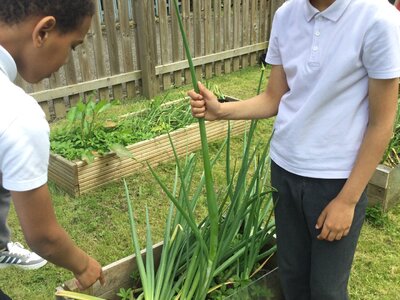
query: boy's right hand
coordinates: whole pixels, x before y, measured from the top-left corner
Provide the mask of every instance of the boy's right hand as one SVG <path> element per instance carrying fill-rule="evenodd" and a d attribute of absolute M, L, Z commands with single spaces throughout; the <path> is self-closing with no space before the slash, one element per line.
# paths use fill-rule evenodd
<path fill-rule="evenodd" d="M 101 265 L 94 259 L 88 255 L 88 259 L 86 268 L 80 273 L 79 274 L 75 273 L 75 277 L 77 280 L 76 284 L 80 290 L 84 290 L 88 288 L 94 284 L 98 279 L 100 283 L 100 284 L 104 286 L 105 281 Z"/>
<path fill-rule="evenodd" d="M 191 98 L 190 103 L 193 116 L 197 118 L 204 118 L 207 120 L 212 121 L 220 118 L 221 103 L 219 103 L 217 97 L 201 83 L 198 81 L 198 86 L 201 93 L 197 93 L 193 90 L 188 92 L 188 96 Z"/>

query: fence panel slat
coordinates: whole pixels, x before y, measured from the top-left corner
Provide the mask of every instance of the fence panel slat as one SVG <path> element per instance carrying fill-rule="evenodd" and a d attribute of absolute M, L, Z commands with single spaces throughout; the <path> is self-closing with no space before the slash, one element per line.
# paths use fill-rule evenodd
<path fill-rule="evenodd" d="M 155 23 L 154 8 L 154 3 L 150 1 L 132 0 L 134 4 L 134 12 L 137 25 L 138 46 L 139 60 L 141 63 L 140 67 L 142 72 L 142 87 L 144 96 L 148 98 L 153 98 L 158 93 L 159 89 L 158 81 L 155 72 L 155 68 L 157 64 L 157 59 L 156 55 L 157 51 L 156 44 Z"/>
<path fill-rule="evenodd" d="M 259 1 L 255 0 L 250 0 L 250 24 L 251 28 L 250 33 L 250 44 L 254 44 L 259 42 L 257 34 L 259 29 L 257 19 L 258 21 L 258 17 L 256 13 L 258 9 L 257 5 L 258 5 Z M 254 66 L 257 62 L 257 58 L 259 55 L 259 53 L 252 53 L 250 56 L 250 65 Z"/>
<path fill-rule="evenodd" d="M 240 17 L 241 15 L 240 1 L 233 1 L 234 5 L 233 4 L 233 9 L 234 15 L 233 13 L 234 18 L 233 23 L 233 48 L 239 48 L 241 45 L 240 37 L 241 27 Z M 234 72 L 239 70 L 240 68 L 240 57 L 235 57 L 233 60 L 233 70 Z"/>
<path fill-rule="evenodd" d="M 212 25 L 211 6 L 211 0 L 205 0 L 204 7 L 204 16 L 203 20 L 204 26 L 204 55 L 208 55 L 213 53 L 213 46 L 212 48 L 213 43 L 214 33 Z M 211 63 L 205 65 L 205 78 L 208 79 L 212 77 L 212 69 L 213 67 Z"/>
<path fill-rule="evenodd" d="M 132 37 L 130 24 L 129 17 L 129 6 L 127 0 L 118 0 L 119 14 L 119 18 L 121 34 L 122 44 L 122 55 L 124 70 L 125 73 L 130 72 L 134 70 L 133 54 Z M 136 96 L 136 92 L 135 81 L 131 81 L 126 83 L 126 94 L 128 98 L 132 98 Z"/>
<path fill-rule="evenodd" d="M 172 61 L 176 62 L 181 60 L 182 59 L 181 52 L 180 54 L 182 47 L 181 36 L 178 22 L 175 9 L 172 1 L 170 1 L 171 30 L 172 44 L 171 49 L 172 47 Z M 173 72 L 174 84 L 177 88 L 178 87 L 182 85 L 182 74 L 181 70 Z"/>
<path fill-rule="evenodd" d="M 99 14 L 95 14 L 92 19 L 92 24 L 91 29 L 93 37 L 94 51 L 94 55 L 96 70 L 96 74 L 97 78 L 103 78 L 107 76 L 106 70 L 105 57 L 106 49 L 102 31 L 101 22 Z M 99 89 L 99 99 L 110 99 L 109 88 L 105 87 Z M 100 12 L 99 4 L 96 0 L 96 9 Z"/>
<path fill-rule="evenodd" d="M 78 80 L 77 79 L 77 73 L 75 63 L 71 53 L 71 56 L 67 63 L 64 67 L 65 68 L 66 84 L 68 85 L 72 85 L 77 84 Z M 69 95 L 69 101 L 71 106 L 75 106 L 77 102 L 78 102 L 80 98 L 80 94 L 72 94 L 74 95 Z"/>
<path fill-rule="evenodd" d="M 265 0 L 267 1 L 261 1 L 260 4 L 260 39 L 261 41 L 265 41 L 267 38 L 267 27 L 269 27 L 269 22 L 270 18 L 269 14 L 270 4 L 270 0 Z"/>
<path fill-rule="evenodd" d="M 111 75 L 115 75 L 121 73 L 119 58 L 119 48 L 117 36 L 115 16 L 114 5 L 113 1 L 107 0 L 109 1 L 103 1 L 104 13 L 104 19 L 107 38 L 108 58 L 109 58 L 110 68 Z M 112 86 L 112 88 L 114 99 L 122 99 L 123 97 L 122 85 Z"/>
<path fill-rule="evenodd" d="M 193 53 L 192 47 L 194 46 L 193 37 L 193 32 L 191 24 L 191 20 L 192 20 L 191 16 L 191 12 L 190 5 L 191 1 L 189 0 L 183 0 L 182 3 L 182 11 L 183 23 L 184 27 L 187 37 L 190 49 L 191 49 L 191 53 Z M 184 71 L 184 83 L 186 84 L 190 84 L 191 82 L 191 74 L 189 68 L 185 68 Z M 183 50 L 183 58 L 185 59 L 186 58 L 186 54 Z"/>
<path fill-rule="evenodd" d="M 197 1 L 193 1 L 193 14 L 194 42 L 194 57 L 197 57 L 202 56 L 202 35 L 201 28 L 202 30 L 201 21 L 201 2 L 202 1 L 198 0 Z M 196 76 L 197 80 L 202 80 L 202 66 L 197 66 L 196 69 Z"/>
<path fill-rule="evenodd" d="M 231 18 L 232 13 L 231 8 L 231 0 L 224 0 L 224 50 L 228 50 L 232 49 L 231 41 L 233 40 L 232 38 L 231 31 L 232 27 L 231 22 L 232 16 Z M 232 64 L 232 59 L 226 59 L 228 60 L 224 60 L 224 70 L 225 74 L 227 74 L 231 72 Z"/>
<path fill-rule="evenodd" d="M 158 3 L 159 22 L 160 28 L 160 35 L 159 33 L 160 38 L 161 64 L 164 65 L 171 62 L 169 51 L 171 48 L 169 45 L 169 25 L 167 11 L 167 5 L 166 0 L 159 0 Z M 171 87 L 171 73 L 161 75 L 162 79 L 163 89 L 165 90 Z"/>
<path fill-rule="evenodd" d="M 250 32 L 251 28 L 250 23 L 251 19 L 249 18 L 250 10 L 249 4 L 249 0 L 242 0 L 242 43 L 241 47 L 249 45 L 250 41 Z M 244 55 L 241 60 L 242 62 L 242 68 L 245 68 L 249 66 L 249 55 Z"/>
<path fill-rule="evenodd" d="M 221 0 L 214 0 L 213 7 L 214 5 L 214 37 L 215 35 L 214 44 L 215 52 L 221 52 L 223 49 L 223 45 L 222 18 L 221 13 L 222 15 L 221 4 L 222 6 Z M 215 75 L 218 76 L 222 74 L 222 62 L 220 61 L 216 61 L 214 67 L 215 71 Z"/>

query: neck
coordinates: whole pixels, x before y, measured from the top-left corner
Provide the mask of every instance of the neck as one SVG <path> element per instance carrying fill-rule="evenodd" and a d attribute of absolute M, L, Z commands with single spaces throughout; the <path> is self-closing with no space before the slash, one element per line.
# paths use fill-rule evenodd
<path fill-rule="evenodd" d="M 323 11 L 329 7 L 329 6 L 335 2 L 335 0 L 309 0 L 312 6 L 313 6 L 317 9 L 322 12 Z"/>

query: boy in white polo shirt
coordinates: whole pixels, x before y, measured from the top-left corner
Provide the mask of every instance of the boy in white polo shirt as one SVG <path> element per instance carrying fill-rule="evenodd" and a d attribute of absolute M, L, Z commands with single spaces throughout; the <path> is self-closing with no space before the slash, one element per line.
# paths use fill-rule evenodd
<path fill-rule="evenodd" d="M 7 217 L 9 206 L 8 199 L 11 195 L 24 235 L 29 246 L 43 258 L 74 273 L 79 287 L 86 288 L 92 285 L 96 280 L 104 281 L 100 264 L 73 243 L 69 236 L 57 223 L 47 185 L 47 171 L 49 155 L 49 127 L 44 114 L 37 102 L 13 83 L 18 71 L 22 78 L 31 83 L 36 83 L 59 69 L 67 60 L 72 49 L 81 44 L 90 26 L 95 7 L 92 0 L 0 0 L 0 7 L 0 177 L 0 198 L 0 221 L 4 237 L 8 238 L 7 228 L 3 228 Z M 0 268 L 15 264 L 27 268 L 35 268 L 44 263 L 42 259 L 21 248 L 18 244 L 8 243 L 5 249 L 0 249 Z M 0 299 L 11 299 L 0 290 Z"/>
<path fill-rule="evenodd" d="M 276 203 L 275 214 L 277 229 L 278 263 L 282 287 L 286 300 L 348 300 L 347 286 L 356 245 L 364 218 L 366 203 L 365 188 L 382 156 L 391 136 L 396 113 L 400 70 L 400 14 L 387 0 L 289 0 L 275 14 L 266 60 L 272 67 L 269 82 L 265 92 L 246 101 L 220 104 L 212 93 L 200 84 L 200 94 L 190 91 L 192 115 L 210 120 L 221 119 L 258 119 L 276 116 L 270 153 L 272 161 L 271 168 L 271 181 L 277 192 L 274 196 Z"/>

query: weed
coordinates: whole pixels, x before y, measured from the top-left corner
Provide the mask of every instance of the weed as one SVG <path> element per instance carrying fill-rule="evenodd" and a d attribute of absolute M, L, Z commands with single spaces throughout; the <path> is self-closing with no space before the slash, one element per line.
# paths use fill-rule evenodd
<path fill-rule="evenodd" d="M 367 207 L 366 212 L 366 221 L 372 226 L 378 228 L 382 228 L 389 224 L 389 219 L 387 213 L 384 212 L 380 204 L 369 207 Z"/>

